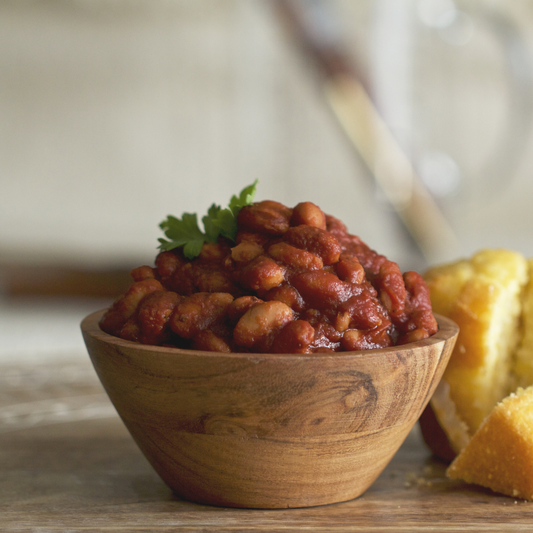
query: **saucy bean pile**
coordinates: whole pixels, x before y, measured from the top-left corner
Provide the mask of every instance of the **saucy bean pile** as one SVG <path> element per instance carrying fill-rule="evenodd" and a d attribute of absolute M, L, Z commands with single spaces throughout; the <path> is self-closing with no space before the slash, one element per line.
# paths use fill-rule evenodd
<path fill-rule="evenodd" d="M 296 353 L 306 354 L 379 348 L 421 340 L 437 332 L 437 324 L 432 312 L 428 288 L 420 275 L 414 272 L 401 273 L 398 265 L 372 250 L 356 236 L 349 234 L 344 224 L 309 202 L 300 203 L 292 209 L 274 201 L 263 201 L 242 208 L 237 218 L 238 228 L 236 243 L 220 237 L 217 243 L 205 243 L 199 256 L 193 260 L 187 260 L 179 249 L 158 253 L 154 268 L 142 265 L 131 272 L 134 281 L 127 292 L 106 312 L 100 323 L 101 330 L 121 338 L 142 343 L 221 352 Z"/>

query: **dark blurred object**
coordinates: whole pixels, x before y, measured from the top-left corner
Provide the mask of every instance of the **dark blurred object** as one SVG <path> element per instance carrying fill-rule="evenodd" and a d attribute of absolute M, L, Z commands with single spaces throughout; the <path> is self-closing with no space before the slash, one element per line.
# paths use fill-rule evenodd
<path fill-rule="evenodd" d="M 419 422 L 422 438 L 428 447 L 436 457 L 449 463 L 456 457 L 456 453 L 452 448 L 444 431 L 441 427 L 430 404 L 428 404 L 420 417 Z"/>
<path fill-rule="evenodd" d="M 307 54 L 313 59 L 323 76 L 325 97 L 343 130 L 369 169 L 405 229 L 414 253 L 419 252 L 427 262 L 437 261 L 457 247 L 457 240 L 452 229 L 423 183 L 416 174 L 410 161 L 401 148 L 378 113 L 370 95 L 368 84 L 359 68 L 350 57 L 342 40 L 340 29 L 331 5 L 321 0 L 274 0 L 282 19 Z"/>
<path fill-rule="evenodd" d="M 0 292 L 6 297 L 31 296 L 61 296 L 114 298 L 125 292 L 131 282 L 128 268 L 97 269 L 91 270 L 57 264 L 45 265 L 35 265 L 11 262 L 12 263 L 0 263 Z"/>

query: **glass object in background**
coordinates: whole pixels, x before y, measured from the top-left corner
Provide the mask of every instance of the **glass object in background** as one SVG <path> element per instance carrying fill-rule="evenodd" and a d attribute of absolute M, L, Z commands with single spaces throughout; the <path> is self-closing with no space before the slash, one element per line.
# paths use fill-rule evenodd
<path fill-rule="evenodd" d="M 368 10 L 367 25 L 363 24 L 360 6 L 347 1 L 308 0 L 278 0 L 280 4 L 290 7 L 293 30 L 326 78 L 326 96 L 337 119 L 374 179 L 378 212 L 391 208 L 397 213 L 396 226 L 403 224 L 414 239 L 401 239 L 410 257 L 418 251 L 431 263 L 441 262 L 483 247 L 513 247 L 533 255 L 527 229 L 533 225 L 530 207 L 523 202 L 533 191 L 528 176 L 520 166 L 525 162 L 533 163 L 527 156 L 533 112 L 531 43 L 525 30 L 533 19 L 530 5 L 520 0 L 511 4 L 490 0 L 370 0 L 364 3 Z M 446 238 L 448 221 L 458 238 Z M 354 175 L 355 181 L 360 182 L 364 174 Z M 503 192 L 506 204 L 500 206 Z"/>
<path fill-rule="evenodd" d="M 470 209 L 473 217 L 498 199 L 516 177 L 527 150 L 533 118 L 533 64 L 524 26 L 528 23 L 528 7 L 524 3 L 468 0 L 376 0 L 373 4 L 370 44 L 370 59 L 375 101 L 385 120 L 409 156 L 428 189 L 438 198 L 443 210 L 456 225 L 465 222 L 457 216 L 461 210 Z M 512 231 L 512 217 L 504 212 L 502 221 Z"/>

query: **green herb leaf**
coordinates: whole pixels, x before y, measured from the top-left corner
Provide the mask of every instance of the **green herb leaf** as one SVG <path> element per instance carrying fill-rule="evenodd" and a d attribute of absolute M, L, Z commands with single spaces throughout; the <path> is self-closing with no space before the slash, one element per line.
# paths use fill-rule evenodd
<path fill-rule="evenodd" d="M 236 217 L 228 207 L 218 213 L 217 218 L 213 220 L 214 226 L 218 228 L 220 234 L 225 237 L 231 240 L 235 241 L 236 237 L 237 229 Z"/>
<path fill-rule="evenodd" d="M 200 240 L 192 240 L 186 243 L 183 248 L 183 252 L 185 256 L 189 259 L 193 259 L 199 255 L 202 249 L 203 245 L 205 241 L 204 239 Z"/>
<path fill-rule="evenodd" d="M 231 199 L 229 204 L 229 208 L 232 212 L 235 217 L 236 217 L 241 208 L 248 205 L 252 204 L 255 194 L 258 181 L 259 180 L 255 180 L 253 184 L 243 189 L 238 198 L 234 195 Z"/>
<path fill-rule="evenodd" d="M 199 228 L 196 214 L 184 213 L 180 219 L 170 215 L 159 225 L 169 240 L 158 238 L 160 250 L 168 251 L 183 246 L 183 253 L 189 259 L 193 259 L 199 255 L 205 242 L 216 242 L 219 235 L 235 241 L 237 230 L 237 216 L 242 207 L 252 204 L 255 195 L 258 179 L 253 184 L 243 189 L 239 195 L 231 198 L 228 208 L 223 209 L 219 206 L 212 204 L 207 213 L 202 219 L 205 233 Z"/>
<path fill-rule="evenodd" d="M 184 247 L 184 254 L 191 259 L 197 256 L 200 252 L 202 246 L 205 241 L 205 237 L 199 227 L 196 214 L 184 213 L 181 220 L 169 215 L 166 220 L 159 225 L 164 231 L 166 236 L 172 240 L 166 241 L 163 239 L 159 239 L 160 244 L 160 248 L 166 251 L 179 247 Z"/>
<path fill-rule="evenodd" d="M 219 229 L 214 222 L 217 218 L 221 210 L 220 206 L 213 204 L 208 210 L 208 214 L 203 217 L 202 220 L 204 226 L 206 237 L 207 242 L 216 242 L 220 233 Z"/>

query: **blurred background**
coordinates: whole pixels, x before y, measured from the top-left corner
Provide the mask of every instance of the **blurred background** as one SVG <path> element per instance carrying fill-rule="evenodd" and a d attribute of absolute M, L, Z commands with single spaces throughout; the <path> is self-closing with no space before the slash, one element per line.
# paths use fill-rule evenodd
<path fill-rule="evenodd" d="M 232 195 L 258 178 L 257 199 L 275 199 L 290 206 L 310 200 L 344 221 L 352 232 L 405 269 L 423 270 L 429 265 L 470 255 L 483 247 L 507 247 L 532 257 L 533 197 L 533 4 L 528 0 L 294 0 L 2 0 L 0 12 L 0 361 L 45 360 L 85 355 L 78 324 L 83 316 L 108 304 L 127 282 L 127 272 L 136 265 L 153 263 L 161 231 L 157 225 L 169 214 L 204 213 L 211 203 L 225 204 Z"/>

